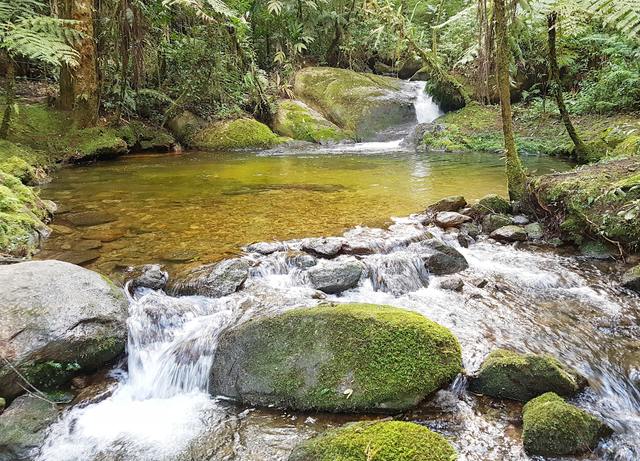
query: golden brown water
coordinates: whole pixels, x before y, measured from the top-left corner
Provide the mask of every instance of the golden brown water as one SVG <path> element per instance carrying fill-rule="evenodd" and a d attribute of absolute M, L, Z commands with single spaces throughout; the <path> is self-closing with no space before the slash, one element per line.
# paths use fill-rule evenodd
<path fill-rule="evenodd" d="M 38 257 L 70 260 L 112 275 L 127 266 L 159 262 L 170 266 L 214 261 L 238 252 L 242 246 L 255 241 L 338 234 L 356 225 L 382 225 L 391 217 L 407 215 L 444 196 L 461 193 L 469 200 L 491 193 L 506 193 L 503 161 L 498 155 L 476 153 L 454 154 L 421 153 L 341 154 L 316 153 L 301 155 L 264 155 L 248 153 L 223 153 L 190 152 L 180 155 L 131 156 L 96 165 L 71 167 L 59 171 L 52 183 L 43 188 L 42 196 L 59 203 L 60 211 L 54 222 L 54 233 Z M 529 168 L 540 173 L 567 169 L 569 165 L 559 160 L 546 157 L 530 157 L 525 160 Z M 93 211 L 88 220 L 80 224 L 77 213 Z"/>

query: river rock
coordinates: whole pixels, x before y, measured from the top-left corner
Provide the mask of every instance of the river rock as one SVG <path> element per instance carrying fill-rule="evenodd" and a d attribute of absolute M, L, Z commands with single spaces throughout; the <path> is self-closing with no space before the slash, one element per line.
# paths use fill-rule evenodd
<path fill-rule="evenodd" d="M 567 367 L 551 356 L 534 354 L 522 354 L 502 349 L 498 349 L 491 352 L 484 361 L 477 375 L 471 382 L 471 391 L 494 397 L 509 399 L 525 402 L 546 392 L 554 392 L 567 397 L 575 394 L 585 387 L 587 381 L 575 371 Z"/>
<path fill-rule="evenodd" d="M 457 460 L 457 453 L 444 437 L 419 424 L 401 421 L 364 421 L 346 425 L 336 429 L 332 429 L 297 446 L 290 455 L 288 461 L 363 460 L 380 460 L 443 461 Z M 370 453 L 375 453 L 373 458 Z"/>
<path fill-rule="evenodd" d="M 465 207 L 468 204 L 463 196 L 450 196 L 442 199 L 428 206 L 426 211 L 438 213 L 439 212 L 456 212 Z"/>
<path fill-rule="evenodd" d="M 640 293 L 640 265 L 637 265 L 624 273 L 622 279 L 622 285 L 626 288 L 633 290 Z"/>
<path fill-rule="evenodd" d="M 10 406 L 0 417 L 0 461 L 26 461 L 35 459 L 34 452 L 42 443 L 45 437 L 45 429 L 56 420 L 58 412 L 56 405 L 35 396 L 25 395 L 15 399 Z"/>
<path fill-rule="evenodd" d="M 485 213 L 510 214 L 511 210 L 511 204 L 508 200 L 503 197 L 496 194 L 489 194 L 480 199 L 474 206 L 476 209 L 485 210 Z"/>
<path fill-rule="evenodd" d="M 528 225 L 530 221 L 528 217 L 524 215 L 514 215 L 516 216 L 512 216 L 511 220 L 514 225 L 518 225 L 523 226 Z"/>
<path fill-rule="evenodd" d="M 437 275 L 444 275 L 451 274 L 462 271 L 468 268 L 468 263 L 465 258 L 459 251 L 452 247 L 437 239 L 433 238 L 422 241 L 413 243 L 409 246 L 409 250 L 417 253 L 423 261 L 426 269 L 432 274 Z"/>
<path fill-rule="evenodd" d="M 72 223 L 73 225 L 81 227 L 89 227 L 113 222 L 117 220 L 117 216 L 107 212 L 101 211 L 82 211 L 84 212 L 70 213 L 65 215 L 65 219 Z"/>
<path fill-rule="evenodd" d="M 527 240 L 527 234 L 523 227 L 514 225 L 507 225 L 499 228 L 493 231 L 490 235 L 492 239 L 502 242 L 508 242 L 523 241 Z"/>
<path fill-rule="evenodd" d="M 326 261 L 322 264 L 316 265 L 307 270 L 306 275 L 311 287 L 329 294 L 335 294 L 356 287 L 364 270 L 361 263 L 351 260 L 335 260 L 333 261 Z"/>
<path fill-rule="evenodd" d="M 455 276 L 450 276 L 452 277 L 447 277 L 440 280 L 439 285 L 440 289 L 458 292 L 462 291 L 464 287 L 464 283 L 461 277 Z"/>
<path fill-rule="evenodd" d="M 435 223 L 439 226 L 443 228 L 447 228 L 456 227 L 466 222 L 471 221 L 471 217 L 455 212 L 444 211 L 444 212 L 438 212 L 435 218 Z"/>
<path fill-rule="evenodd" d="M 344 238 L 336 237 L 330 237 L 326 238 L 314 238 L 306 239 L 302 242 L 301 249 L 315 256 L 323 258 L 332 258 L 338 255 L 338 254 L 342 249 L 346 242 Z"/>
<path fill-rule="evenodd" d="M 264 255 L 268 255 L 276 252 L 283 251 L 287 251 L 287 245 L 283 242 L 257 242 L 249 245 L 245 248 L 247 252 L 251 252 L 258 253 Z"/>
<path fill-rule="evenodd" d="M 460 225 L 459 229 L 461 233 L 469 235 L 471 238 L 475 239 L 480 235 L 481 231 L 480 227 L 479 226 L 475 224 L 470 222 L 467 222 Z"/>
<path fill-rule="evenodd" d="M 134 290 L 138 288 L 147 288 L 155 290 L 160 290 L 164 289 L 168 282 L 169 276 L 167 271 L 163 270 L 162 266 L 155 264 L 148 264 L 150 265 L 145 265 L 134 271 L 134 277 L 131 281 L 130 289 Z"/>
<path fill-rule="evenodd" d="M 315 266 L 318 262 L 316 258 L 306 253 L 302 252 L 295 251 L 291 251 L 286 253 L 285 259 L 286 263 L 297 268 L 302 269 L 306 269 Z"/>
<path fill-rule="evenodd" d="M 123 351 L 126 340 L 126 329 L 127 303 L 122 291 L 101 275 L 74 265 L 59 261 L 32 261 L 0 267 L 0 307 L 2 314 L 0 325 L 0 351 L 35 387 L 47 389 L 59 386 L 79 372 L 94 370 L 114 358 Z M 4 363 L 0 363 L 0 395 L 11 398 L 23 392 L 20 380 L 12 369 Z"/>
<path fill-rule="evenodd" d="M 461 371 L 461 351 L 457 340 L 449 330 L 414 312 L 387 306 L 360 304 L 341 304 L 295 309 L 273 317 L 255 319 L 225 331 L 220 336 L 210 375 L 210 392 L 214 395 L 222 395 L 250 405 L 276 406 L 298 410 L 342 411 L 400 411 L 414 406 L 430 394 L 450 382 Z"/>
<path fill-rule="evenodd" d="M 178 278 L 169 288 L 169 292 L 175 295 L 197 295 L 215 298 L 226 296 L 236 292 L 242 288 L 249 274 L 249 263 L 245 260 L 241 258 L 234 258 L 212 264 L 208 264 L 189 271 L 187 274 Z"/>
<path fill-rule="evenodd" d="M 348 134 L 333 123 L 328 120 L 321 114 L 301 101 L 285 99 L 278 101 L 278 108 L 273 120 L 273 130 L 280 135 L 299 140 L 307 141 L 315 143 L 324 143 L 332 141 L 339 141 L 348 138 Z"/>
<path fill-rule="evenodd" d="M 371 139 L 384 129 L 415 121 L 414 97 L 412 91 L 403 91 L 406 83 L 398 79 L 369 74 L 359 73 L 345 69 L 322 67 L 307 67 L 297 72 L 294 79 L 294 92 L 296 96 L 343 130 L 357 139 Z"/>
<path fill-rule="evenodd" d="M 540 223 L 535 222 L 533 223 L 527 224 L 524 228 L 526 232 L 529 239 L 534 240 L 539 240 L 543 238 L 544 234 L 544 229 Z"/>
<path fill-rule="evenodd" d="M 119 239 L 125 235 L 124 231 L 116 229 L 88 229 L 83 232 L 81 239 L 93 240 L 97 240 L 104 243 L 112 242 Z"/>
<path fill-rule="evenodd" d="M 485 233 L 489 234 L 501 227 L 511 225 L 511 219 L 508 215 L 500 214 L 487 214 L 482 221 L 482 229 Z"/>
<path fill-rule="evenodd" d="M 582 454 L 595 448 L 600 438 L 610 435 L 612 431 L 598 418 L 575 406 L 568 403 L 562 398 L 553 392 L 549 392 L 531 400 L 523 407 L 523 440 L 525 451 L 530 455 L 538 455 L 548 457 Z"/>

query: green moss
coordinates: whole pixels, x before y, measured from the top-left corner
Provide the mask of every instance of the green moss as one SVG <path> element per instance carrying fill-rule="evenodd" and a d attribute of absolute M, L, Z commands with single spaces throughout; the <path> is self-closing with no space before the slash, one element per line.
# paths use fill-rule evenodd
<path fill-rule="evenodd" d="M 617 145 L 613 151 L 612 156 L 615 157 L 625 157 L 636 156 L 640 155 L 640 134 L 636 134 L 628 137 Z"/>
<path fill-rule="evenodd" d="M 564 366 L 552 356 L 531 354 L 521 354 L 498 348 L 487 356 L 471 386 L 473 391 L 495 397 L 515 400 L 525 402 L 534 397 L 549 391 L 553 391 L 563 395 L 572 395 L 578 392 L 585 384 L 584 379 Z"/>
<path fill-rule="evenodd" d="M 457 453 L 444 437 L 424 427 L 414 423 L 397 421 L 387 421 L 385 422 L 359 422 L 329 431 L 298 446 L 290 456 L 289 461 L 447 461 L 456 461 Z"/>
<path fill-rule="evenodd" d="M 281 135 L 295 139 L 300 140 L 319 143 L 330 141 L 337 141 L 349 138 L 348 134 L 324 118 L 302 103 L 290 100 L 281 100 L 278 109 L 274 122 L 274 130 Z"/>
<path fill-rule="evenodd" d="M 295 75 L 294 90 L 296 96 L 325 116 L 330 121 L 347 132 L 352 133 L 358 139 L 366 139 L 386 128 L 413 120 L 416 115 L 412 105 L 400 103 L 392 97 L 393 93 L 401 89 L 402 82 L 397 79 L 370 74 L 354 72 L 350 70 L 324 67 L 309 67 L 301 70 Z"/>
<path fill-rule="evenodd" d="M 567 403 L 555 393 L 549 392 L 530 401 L 523 407 L 523 441 L 526 452 L 532 455 L 557 456 L 582 453 L 594 448 L 601 437 L 611 434 L 611 430 L 604 425 L 598 418 L 574 406 Z"/>
<path fill-rule="evenodd" d="M 20 367 L 22 373 L 29 382 L 37 388 L 45 390 L 50 390 L 58 388 L 66 382 L 80 370 L 81 366 L 76 362 L 68 362 L 62 363 L 54 361 L 48 361 L 32 364 L 25 364 Z"/>
<path fill-rule="evenodd" d="M 507 215 L 511 213 L 511 203 L 505 198 L 496 194 L 490 194 L 483 197 L 471 206 L 471 215 L 476 217 L 491 214 L 497 214 L 503 216 Z"/>
<path fill-rule="evenodd" d="M 616 159 L 603 161 L 562 174 L 547 175 L 534 179 L 529 186 L 535 203 L 540 203 L 543 211 L 558 223 L 564 239 L 580 244 L 589 239 L 600 240 L 607 243 L 618 242 L 626 250 L 632 252 L 640 250 L 640 227 L 636 224 L 640 213 L 640 188 L 636 187 L 640 182 L 638 171 L 640 167 L 640 160 L 637 156 L 624 159 Z"/>
<path fill-rule="evenodd" d="M 190 146 L 204 149 L 219 150 L 235 149 L 258 148 L 267 148 L 272 147 L 284 141 L 285 138 L 280 137 L 271 131 L 269 127 L 253 119 L 245 118 L 217 122 L 195 133 L 190 141 Z"/>
<path fill-rule="evenodd" d="M 362 304 L 326 305 L 313 308 L 292 310 L 276 317 L 257 320 L 243 325 L 234 334 L 236 346 L 242 348 L 243 359 L 235 365 L 244 369 L 247 375 L 274 389 L 266 396 L 248 396 L 251 403 L 270 404 L 299 409 L 317 409 L 335 411 L 352 411 L 360 409 L 394 410 L 408 408 L 452 380 L 461 370 L 461 353 L 459 344 L 449 330 L 416 313 L 392 307 Z"/>

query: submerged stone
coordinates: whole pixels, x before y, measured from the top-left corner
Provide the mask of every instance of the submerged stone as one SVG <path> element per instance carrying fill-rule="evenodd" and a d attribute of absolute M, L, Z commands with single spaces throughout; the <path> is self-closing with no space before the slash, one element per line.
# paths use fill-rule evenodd
<path fill-rule="evenodd" d="M 0 352 L 32 384 L 41 389 L 52 389 L 64 383 L 80 372 L 94 370 L 114 358 L 123 351 L 126 339 L 126 329 L 127 303 L 122 291 L 101 275 L 74 265 L 59 261 L 32 261 L 0 267 L 0 304 L 3 308 L 3 318 L 0 324 Z M 23 392 L 23 381 L 6 363 L 0 362 L 0 395 L 11 398 Z"/>
<path fill-rule="evenodd" d="M 342 292 L 357 286 L 363 271 L 363 266 L 359 262 L 351 260 L 335 260 L 331 261 L 327 261 L 322 264 L 315 265 L 306 271 L 306 275 L 309 282 L 312 287 L 328 294 L 334 294 Z"/>
<path fill-rule="evenodd" d="M 456 461 L 457 453 L 444 437 L 416 423 L 400 421 L 364 421 L 329 430 L 322 434 L 304 442 L 297 446 L 289 457 L 289 461 L 326 461 L 330 460 L 351 461 Z"/>
<path fill-rule="evenodd" d="M 0 461 L 28 461 L 35 459 L 34 452 L 44 441 L 46 428 L 56 420 L 58 413 L 56 405 L 34 396 L 25 395 L 15 399 L 9 407 L 0 417 Z"/>
<path fill-rule="evenodd" d="M 242 288 L 249 274 L 249 263 L 245 260 L 241 258 L 234 258 L 217 263 L 205 265 L 189 271 L 184 275 L 179 277 L 169 288 L 169 292 L 174 295 L 184 296 L 195 295 L 205 296 L 214 298 L 226 296 L 234 293 Z"/>
<path fill-rule="evenodd" d="M 69 221 L 75 226 L 88 227 L 114 222 L 118 219 L 117 216 L 107 212 L 99 211 L 86 211 L 82 212 L 65 214 L 65 219 Z"/>
<path fill-rule="evenodd" d="M 525 451 L 531 455 L 551 456 L 574 455 L 580 454 L 594 449 L 600 438 L 610 435 L 612 431 L 598 418 L 570 404 L 553 392 L 549 392 L 531 400 L 523 407 L 523 440 Z"/>
<path fill-rule="evenodd" d="M 344 304 L 295 309 L 276 316 L 256 319 L 225 331 L 220 337 L 210 374 L 210 392 L 214 395 L 221 395 L 252 405 L 271 405 L 299 410 L 342 411 L 396 411 L 410 408 L 452 380 L 461 371 L 461 351 L 458 342 L 449 330 L 416 313 L 395 307 L 361 304 Z"/>
<path fill-rule="evenodd" d="M 502 349 L 498 349 L 491 352 L 484 361 L 476 377 L 472 380 L 470 388 L 474 392 L 494 397 L 509 399 L 525 402 L 537 396 L 550 391 L 566 396 L 574 395 L 587 385 L 586 380 L 575 371 L 567 367 L 551 356 L 534 354 L 522 354 Z"/>

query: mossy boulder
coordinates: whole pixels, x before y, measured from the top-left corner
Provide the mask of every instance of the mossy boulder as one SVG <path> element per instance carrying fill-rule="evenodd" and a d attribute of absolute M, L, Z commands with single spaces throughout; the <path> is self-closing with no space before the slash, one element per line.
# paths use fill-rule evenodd
<path fill-rule="evenodd" d="M 449 330 L 416 313 L 394 307 L 362 304 L 346 304 L 297 309 L 272 317 L 253 320 L 224 332 L 220 338 L 210 375 L 210 392 L 254 405 L 275 406 L 300 410 L 343 411 L 396 411 L 411 408 L 427 396 L 448 383 L 461 371 L 461 351 L 458 341 Z"/>
<path fill-rule="evenodd" d="M 211 150 L 226 150 L 254 148 L 269 148 L 279 144 L 285 141 L 285 139 L 273 133 L 268 126 L 251 118 L 239 118 L 241 119 L 219 121 L 208 125 L 204 128 L 194 133 L 187 142 L 189 146 L 196 148 Z"/>
<path fill-rule="evenodd" d="M 330 121 L 359 140 L 370 139 L 384 129 L 402 124 L 415 121 L 415 111 L 411 94 L 402 91 L 404 83 L 398 79 L 370 74 L 360 73 L 345 69 L 322 67 L 308 67 L 301 70 L 295 75 L 294 92 L 297 97 L 322 114 Z"/>
<path fill-rule="evenodd" d="M 58 413 L 56 405 L 36 396 L 27 395 L 16 398 L 6 411 L 0 417 L 0 461 L 29 461 L 35 459 L 34 453 L 41 445 L 45 438 L 46 428 L 56 420 Z"/>
<path fill-rule="evenodd" d="M 0 140 L 0 171 L 16 177 L 24 183 L 33 183 L 38 182 L 45 175 L 38 166 L 38 158 L 37 154 L 27 147 L 15 144 L 5 140 Z"/>
<path fill-rule="evenodd" d="M 49 230 L 44 223 L 50 219 L 50 212 L 46 203 L 39 199 L 33 190 L 24 184 L 16 177 L 0 171 L 0 253 L 5 253 L 17 256 L 28 256 L 35 252 L 43 238 L 49 234 Z"/>
<path fill-rule="evenodd" d="M 274 117 L 273 126 L 275 132 L 282 136 L 288 137 L 293 139 L 318 143 L 323 143 L 331 141 L 339 141 L 349 138 L 349 133 L 345 132 L 333 123 L 326 119 L 319 113 L 300 101 L 294 100 L 281 100 L 278 104 L 278 109 Z"/>
<path fill-rule="evenodd" d="M 499 195 L 495 194 L 490 194 L 483 197 L 475 203 L 473 204 L 472 208 L 481 212 L 488 213 L 496 213 L 507 214 L 511 213 L 511 205 L 509 201 L 505 198 Z"/>
<path fill-rule="evenodd" d="M 0 353 L 12 364 L 13 368 L 4 363 L 0 363 L 0 396 L 11 399 L 23 392 L 22 379 L 15 373 L 14 367 L 33 385 L 40 389 L 55 389 L 80 372 L 88 372 L 96 369 L 114 358 L 123 351 L 126 340 L 126 329 L 127 303 L 122 291 L 101 275 L 83 268 L 59 261 L 31 261 L 0 267 L 0 305 L 3 315 L 0 324 Z"/>
<path fill-rule="evenodd" d="M 367 421 L 350 424 L 336 429 L 330 430 L 297 446 L 289 457 L 289 461 L 368 461 L 372 460 L 381 461 L 456 461 L 457 453 L 445 438 L 423 426 L 411 422 L 395 421 L 389 421 L 371 422 Z"/>
<path fill-rule="evenodd" d="M 627 288 L 635 291 L 640 293 L 640 264 L 639 264 L 626 271 L 623 275 L 622 280 L 622 285 Z"/>
<path fill-rule="evenodd" d="M 529 354 L 522 354 L 502 349 L 498 349 L 493 351 L 486 357 L 477 375 L 471 382 L 471 391 L 494 397 L 509 399 L 525 402 L 541 394 L 552 391 L 565 396 L 572 396 L 586 385 L 586 380 L 576 372 L 563 365 L 555 358 L 547 355 Z"/>
<path fill-rule="evenodd" d="M 548 392 L 528 402 L 523 409 L 523 440 L 525 451 L 530 455 L 553 456 L 571 455 L 580 454 L 595 448 L 600 438 L 610 435 L 612 431 L 598 418 L 568 403 L 563 398 L 552 392 Z"/>
<path fill-rule="evenodd" d="M 638 223 L 640 216 L 640 157 L 630 157 L 623 159 L 605 160 L 592 165 L 587 165 L 568 172 L 544 175 L 532 180 L 530 184 L 530 202 L 539 208 L 540 213 L 559 229 L 563 239 L 580 245 L 589 240 L 599 240 L 607 243 L 618 242 L 622 248 L 630 252 L 640 251 L 640 227 Z"/>

